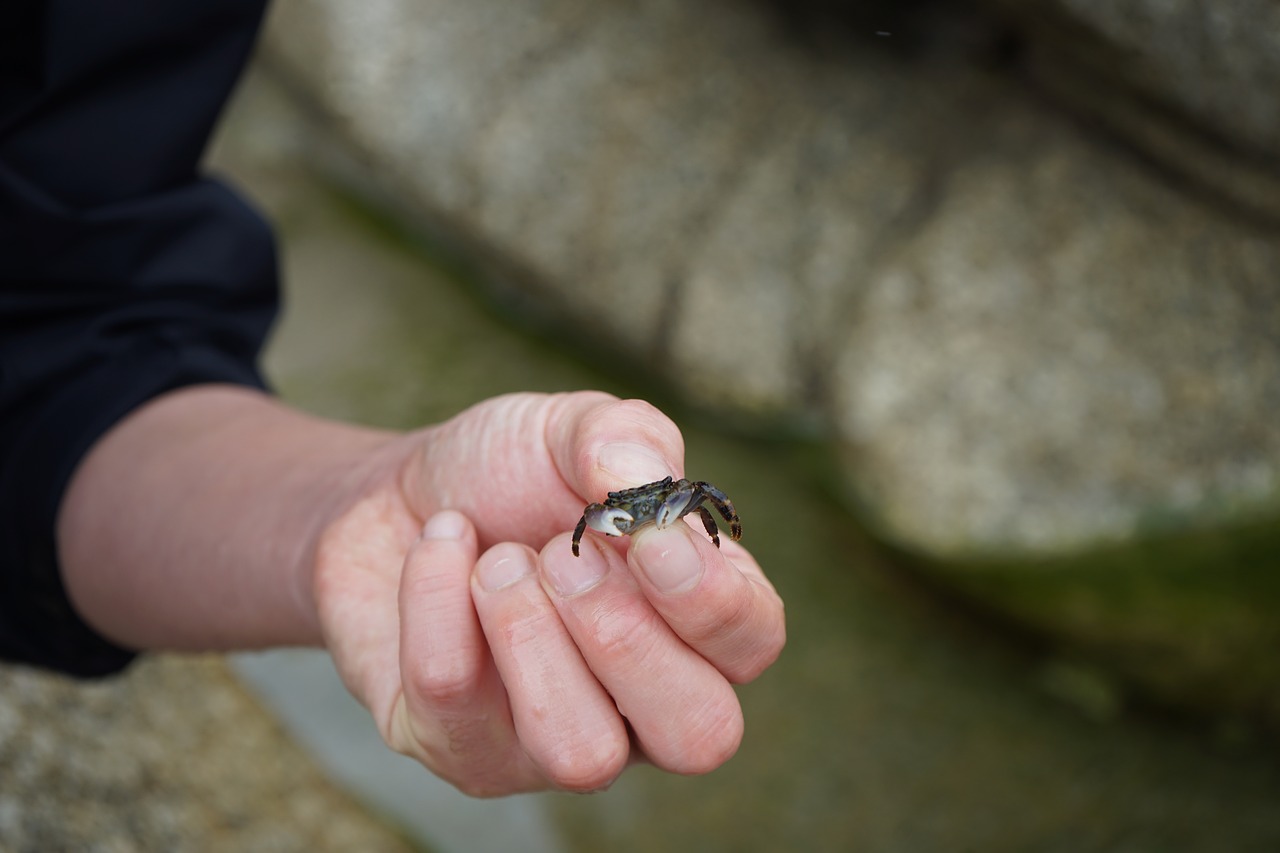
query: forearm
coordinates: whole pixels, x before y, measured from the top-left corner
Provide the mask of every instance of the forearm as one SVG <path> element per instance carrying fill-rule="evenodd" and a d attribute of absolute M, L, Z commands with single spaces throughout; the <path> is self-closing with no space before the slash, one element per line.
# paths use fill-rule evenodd
<path fill-rule="evenodd" d="M 316 545 L 327 525 L 366 492 L 399 473 L 397 435 L 320 419 L 292 410 L 260 392 L 232 386 L 199 386 L 168 393 L 130 415 L 99 441 L 79 466 L 62 501 L 57 534 L 64 581 L 75 607 L 93 627 L 117 643 L 137 649 L 232 649 L 284 644 L 319 644 L 321 637 L 310 584 Z"/>

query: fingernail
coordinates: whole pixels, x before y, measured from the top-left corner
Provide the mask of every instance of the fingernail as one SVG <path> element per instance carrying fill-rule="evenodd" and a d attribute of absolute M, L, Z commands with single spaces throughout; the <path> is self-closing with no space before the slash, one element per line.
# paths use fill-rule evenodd
<path fill-rule="evenodd" d="M 454 540 L 461 539 L 465 532 L 465 520 L 461 514 L 453 511 L 443 511 L 429 518 L 422 531 L 421 538 L 425 540 Z"/>
<path fill-rule="evenodd" d="M 671 473 L 670 465 L 651 448 L 640 444 L 625 442 L 616 442 L 603 445 L 599 450 L 598 465 L 622 481 L 638 485 L 645 484 L 659 480 Z"/>
<path fill-rule="evenodd" d="M 493 559 L 482 559 L 476 569 L 477 578 L 481 587 L 487 592 L 497 592 L 533 574 L 535 567 L 530 557 L 523 548 L 512 549 L 503 556 Z"/>
<path fill-rule="evenodd" d="M 579 556 L 575 557 L 565 548 L 563 554 L 548 552 L 544 560 L 544 572 L 555 593 L 562 597 L 569 597 L 586 591 L 597 585 L 609 571 L 609 565 L 605 556 L 593 542 L 587 541 L 582 543 Z"/>
<path fill-rule="evenodd" d="M 690 534 L 685 525 L 677 525 L 668 529 L 646 528 L 633 538 L 632 552 L 637 566 L 654 587 L 664 594 L 679 594 L 693 589 L 701 578 L 703 566 L 696 548 L 690 539 Z"/>

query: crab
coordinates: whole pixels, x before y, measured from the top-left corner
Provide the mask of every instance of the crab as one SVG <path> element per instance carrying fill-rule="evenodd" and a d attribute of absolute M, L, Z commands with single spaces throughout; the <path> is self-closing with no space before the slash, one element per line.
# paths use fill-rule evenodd
<path fill-rule="evenodd" d="M 653 523 L 660 529 L 668 527 L 682 517 L 696 510 L 700 515 L 704 526 L 717 548 L 720 544 L 717 525 L 711 513 L 703 504 L 709 501 L 730 526 L 730 538 L 736 542 L 742 535 L 742 526 L 732 502 L 721 490 L 704 481 L 674 480 L 669 476 L 662 480 L 637 487 L 609 493 L 604 503 L 593 503 L 587 506 L 573 533 L 572 550 L 574 556 L 579 556 L 580 541 L 587 527 L 610 536 L 629 535 L 644 524 Z"/>

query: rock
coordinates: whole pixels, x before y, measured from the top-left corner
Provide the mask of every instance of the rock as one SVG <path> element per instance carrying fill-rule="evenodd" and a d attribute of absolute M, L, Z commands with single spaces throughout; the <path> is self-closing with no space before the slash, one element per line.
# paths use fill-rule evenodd
<path fill-rule="evenodd" d="M 920 4 L 907 33 L 786 21 L 768 3 L 391 3 L 359 8 L 335 0 L 280 4 L 268 54 L 361 162 L 359 180 L 496 271 L 505 299 L 533 295 L 558 334 L 579 334 L 600 344 L 624 373 L 653 372 L 704 408 L 826 426 L 840 462 L 843 490 L 884 540 L 983 602 L 1097 651 L 1161 692 L 1247 682 L 1231 707 L 1280 719 L 1280 679 L 1257 653 L 1276 639 L 1263 617 L 1280 608 L 1273 571 L 1280 535 L 1280 222 L 1266 184 L 1278 176 L 1265 33 L 1252 38 L 1235 110 L 1225 134 L 1254 153 L 1239 164 L 1195 127 L 1137 118 L 1104 134 L 1023 81 L 1018 56 L 1039 62 L 1038 29 L 1027 27 L 1031 45 L 951 4 Z M 1162 38 L 1124 80 L 1160 81 L 1185 118 L 1213 122 L 1233 110 L 1190 84 L 1197 72 L 1229 60 L 1231 39 L 1215 31 L 1212 55 L 1164 74 L 1190 38 L 1186 14 L 1134 17 L 1091 9 L 1093 26 L 1125 44 Z M 1167 161 L 1134 155 L 1149 139 L 1171 140 Z M 1080 99 L 1124 115 L 1129 98 Z M 1244 525 L 1251 563 L 1225 533 Z"/>
<path fill-rule="evenodd" d="M 1216 194 L 1273 219 L 1280 218 L 1280 102 L 1274 94 L 1280 90 L 1280 6 L 1266 0 L 1223 0 L 1209 4 L 1188 0 L 1126 0 L 1117 3 L 1086 0 L 983 0 L 1016 22 L 1027 33 L 1025 69 L 1062 103 L 1103 124 L 1127 142 L 1182 177 L 1194 180 L 1199 191 Z"/>
<path fill-rule="evenodd" d="M 972 553 L 1051 553 L 1128 540 L 1148 528 L 1221 523 L 1268 505 L 1280 487 L 1280 334 L 1280 241 L 1269 231 L 1185 199 L 1118 157 L 1104 157 L 1079 137 L 1023 114 L 989 115 L 984 127 L 990 151 L 951 174 L 931 209 L 868 275 L 859 295 L 860 314 L 839 343 L 832 399 L 855 490 L 894 538 L 939 555 Z"/>
<path fill-rule="evenodd" d="M 220 659 L 156 657 L 139 661 L 122 677 L 96 682 L 80 682 L 18 666 L 0 666 L 0 847 L 9 850 L 253 850 L 276 851 L 348 850 L 409 851 L 412 847 L 333 786 L 234 679 Z"/>
<path fill-rule="evenodd" d="M 471 236 L 530 275 L 523 282 L 557 301 L 564 324 L 605 334 L 643 367 L 662 373 L 695 400 L 748 411 L 828 411 L 853 460 L 855 491 L 897 538 L 931 552 L 1086 545 L 1131 534 L 1141 516 L 1256 505 L 1275 494 L 1280 433 L 1274 423 L 1280 375 L 1272 286 L 1280 258 L 1275 231 L 1186 196 L 1008 83 L 954 57 L 908 61 L 850 40 L 836 53 L 795 51 L 752 4 L 546 4 L 513 10 L 451 4 L 380 5 L 376 15 L 328 1 L 281 6 L 272 50 L 367 158 L 373 175 L 455 232 Z"/>

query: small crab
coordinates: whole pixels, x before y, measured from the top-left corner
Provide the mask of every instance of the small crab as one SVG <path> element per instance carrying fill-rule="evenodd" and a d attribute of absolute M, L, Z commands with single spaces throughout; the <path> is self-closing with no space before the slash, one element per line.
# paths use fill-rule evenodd
<path fill-rule="evenodd" d="M 604 503 L 593 503 L 587 506 L 573 533 L 572 552 L 578 557 L 581 538 L 587 527 L 610 536 L 628 535 L 644 524 L 654 523 L 660 528 L 666 528 L 682 517 L 696 510 L 700 514 L 704 527 L 716 546 L 720 545 L 717 525 L 710 511 L 702 503 L 709 500 L 730 526 L 730 538 L 736 542 L 742 535 L 741 523 L 730 499 L 720 490 L 706 482 L 683 479 L 675 481 L 669 476 L 662 480 L 638 487 L 609 493 Z"/>

